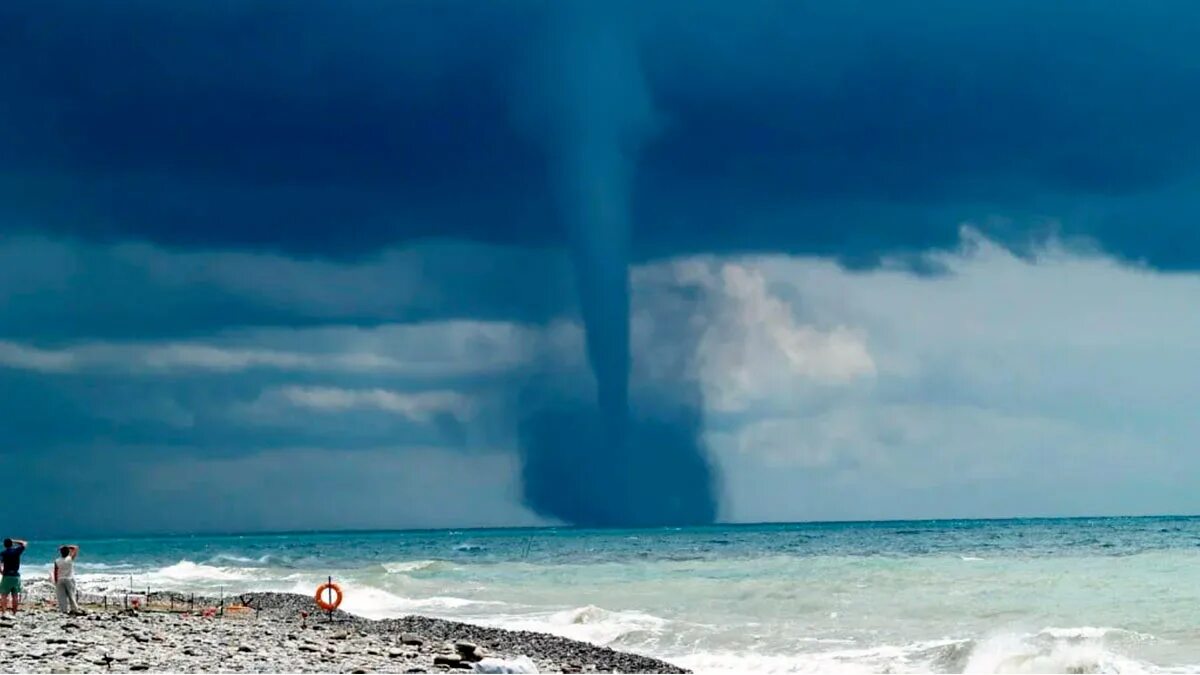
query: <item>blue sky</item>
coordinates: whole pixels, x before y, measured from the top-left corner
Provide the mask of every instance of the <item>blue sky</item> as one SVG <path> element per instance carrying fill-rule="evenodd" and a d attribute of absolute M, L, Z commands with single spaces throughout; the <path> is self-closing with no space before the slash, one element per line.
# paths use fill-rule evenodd
<path fill-rule="evenodd" d="M 1198 10 L 1189 3 L 1047 5 L 1033 2 L 641 3 L 130 3 L 14 2 L 0 9 L 0 460 L 23 507 L 9 526 L 44 532 L 513 525 L 554 522 L 522 496 L 522 420 L 529 409 L 593 397 L 597 354 L 587 349 L 590 309 L 579 301 L 581 231 L 613 229 L 628 239 L 603 243 L 629 262 L 629 403 L 635 419 L 686 419 L 714 467 L 721 520 L 764 520 L 1198 512 L 1194 364 L 1200 351 L 1197 166 L 1200 161 L 1200 50 L 1186 28 Z M 609 209 L 593 223 L 572 210 L 590 198 Z"/>

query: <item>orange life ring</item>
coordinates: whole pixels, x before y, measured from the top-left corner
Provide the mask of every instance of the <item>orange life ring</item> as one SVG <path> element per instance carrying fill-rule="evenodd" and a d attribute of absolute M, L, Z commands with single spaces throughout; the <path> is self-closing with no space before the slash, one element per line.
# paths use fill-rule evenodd
<path fill-rule="evenodd" d="M 340 587 L 335 583 L 324 583 L 317 588 L 314 598 L 317 605 L 323 610 L 329 612 L 335 611 L 341 603 L 343 598 L 343 593 Z M 325 591 L 332 590 L 335 596 L 332 602 L 325 598 Z"/>

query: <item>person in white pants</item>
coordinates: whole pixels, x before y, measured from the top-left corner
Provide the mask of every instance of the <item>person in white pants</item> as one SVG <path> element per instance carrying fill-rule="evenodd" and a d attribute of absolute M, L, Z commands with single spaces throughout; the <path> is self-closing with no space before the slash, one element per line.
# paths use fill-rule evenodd
<path fill-rule="evenodd" d="M 82 613 L 76 598 L 76 589 L 74 573 L 74 563 L 79 551 L 78 545 L 66 545 L 59 548 L 61 558 L 55 560 L 53 574 L 58 604 L 60 611 L 66 614 L 77 614 Z"/>

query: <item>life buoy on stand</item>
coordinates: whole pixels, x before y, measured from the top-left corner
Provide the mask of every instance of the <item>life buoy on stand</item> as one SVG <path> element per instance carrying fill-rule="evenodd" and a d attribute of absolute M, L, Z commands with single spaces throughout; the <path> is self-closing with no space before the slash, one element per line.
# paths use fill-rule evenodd
<path fill-rule="evenodd" d="M 341 589 L 337 584 L 330 581 L 319 586 L 316 590 L 314 599 L 317 605 L 323 610 L 327 612 L 332 612 L 336 610 L 341 603 L 343 598 L 343 593 Z"/>

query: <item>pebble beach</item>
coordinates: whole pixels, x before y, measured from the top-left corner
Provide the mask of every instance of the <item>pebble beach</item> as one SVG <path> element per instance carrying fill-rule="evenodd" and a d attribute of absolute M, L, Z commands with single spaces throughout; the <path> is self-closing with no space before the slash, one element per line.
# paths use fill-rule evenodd
<path fill-rule="evenodd" d="M 253 593 L 220 599 L 176 595 L 140 598 L 134 603 L 110 602 L 107 607 L 84 596 L 86 615 L 72 617 L 59 613 L 50 600 L 48 583 L 27 588 L 26 601 L 18 614 L 0 617 L 0 654 L 6 670 L 26 672 L 326 672 L 350 673 L 493 672 L 620 672 L 671 673 L 688 672 L 665 662 L 541 633 L 498 629 L 418 616 L 372 621 L 339 611 L 326 615 L 309 597 L 283 593 Z"/>

